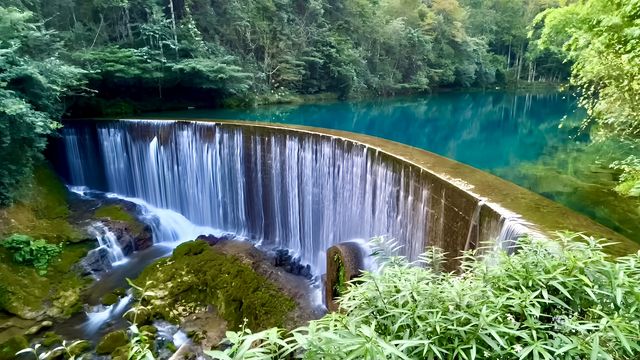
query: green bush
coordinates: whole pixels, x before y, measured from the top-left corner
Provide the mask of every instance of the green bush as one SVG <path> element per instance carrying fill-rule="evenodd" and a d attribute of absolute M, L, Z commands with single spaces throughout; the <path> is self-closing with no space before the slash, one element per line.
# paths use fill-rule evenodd
<path fill-rule="evenodd" d="M 60 254 L 62 250 L 62 246 L 49 244 L 44 239 L 35 240 L 27 235 L 15 234 L 1 242 L 1 246 L 12 252 L 12 257 L 15 262 L 22 265 L 32 266 L 37 270 L 40 275 L 46 274 L 50 262 Z"/>
<path fill-rule="evenodd" d="M 627 196 L 632 196 L 636 197 L 640 196 L 640 158 L 632 155 L 623 160 L 614 162 L 610 166 L 611 168 L 622 171 L 619 178 L 619 183 L 615 190 L 622 195 Z"/>
<path fill-rule="evenodd" d="M 510 257 L 505 251 L 479 251 L 466 253 L 462 258 L 462 273 L 441 273 L 434 270 L 444 257 L 437 249 L 430 249 L 420 260 L 426 267 L 417 266 L 400 257 L 387 257 L 379 273 L 365 273 L 361 280 L 351 286 L 340 302 L 342 312 L 330 314 L 290 333 L 281 333 L 276 328 L 253 334 L 248 330 L 228 333 L 228 340 L 233 344 L 223 352 L 215 351 L 210 354 L 219 359 L 264 359 L 292 357 L 310 359 L 579 359 L 637 359 L 640 352 L 640 253 L 610 261 L 602 251 L 604 243 L 589 237 L 561 234 L 556 241 L 525 238 L 521 240 L 518 252 Z"/>

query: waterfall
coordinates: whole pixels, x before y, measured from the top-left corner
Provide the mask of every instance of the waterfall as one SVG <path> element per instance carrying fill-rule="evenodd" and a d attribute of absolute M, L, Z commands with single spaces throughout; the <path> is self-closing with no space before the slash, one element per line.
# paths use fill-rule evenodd
<path fill-rule="evenodd" d="M 229 232 L 254 240 L 269 248 L 288 248 L 319 273 L 325 272 L 325 250 L 338 242 L 382 236 L 393 237 L 403 247 L 402 254 L 414 261 L 427 245 L 441 246 L 447 242 L 461 249 L 469 236 L 465 230 L 473 228 L 466 211 L 451 211 L 455 205 L 468 208 L 472 218 L 479 201 L 460 190 L 424 174 L 419 170 L 369 146 L 326 135 L 256 126 L 238 126 L 204 122 L 129 120 L 73 124 L 62 129 L 70 184 L 114 193 L 154 209 L 147 222 L 156 227 L 166 226 L 168 221 L 179 221 L 168 228 L 181 228 L 180 234 L 166 229 L 154 229 L 155 242 L 187 240 L 206 233 Z M 452 240 L 459 221 L 464 221 L 461 240 Z M 172 216 L 157 218 L 163 212 Z M 448 202 L 453 193 L 454 205 Z"/>
<path fill-rule="evenodd" d="M 96 222 L 89 226 L 88 229 L 89 234 L 95 237 L 99 244 L 98 248 L 91 251 L 97 251 L 102 248 L 107 249 L 109 262 L 114 266 L 122 264 L 126 262 L 126 258 L 119 245 L 116 235 L 112 232 L 103 224 L 99 222 Z"/>

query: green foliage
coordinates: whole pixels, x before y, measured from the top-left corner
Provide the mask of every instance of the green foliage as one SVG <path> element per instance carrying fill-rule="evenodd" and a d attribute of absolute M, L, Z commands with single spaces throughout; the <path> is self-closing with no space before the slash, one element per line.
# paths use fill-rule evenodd
<path fill-rule="evenodd" d="M 130 347 L 128 359 L 139 360 L 154 360 L 155 358 L 152 352 L 149 344 L 150 342 L 149 336 L 152 335 L 143 331 L 140 331 L 136 325 L 132 324 L 129 329 L 131 333 Z"/>
<path fill-rule="evenodd" d="M 640 158 L 633 155 L 630 155 L 629 157 L 623 160 L 614 162 L 610 166 L 611 168 L 622 171 L 622 172 L 619 178 L 619 183 L 615 190 L 623 195 L 636 197 L 640 196 Z"/>
<path fill-rule="evenodd" d="M 48 244 L 44 239 L 35 240 L 27 235 L 14 234 L 3 241 L 0 245 L 11 252 L 13 260 L 17 263 L 23 265 L 32 266 L 37 270 L 40 275 L 46 274 L 50 263 L 54 259 L 63 251 L 61 245 Z"/>
<path fill-rule="evenodd" d="M 81 359 L 80 355 L 90 349 L 91 347 L 90 343 L 85 340 L 78 340 L 73 342 L 62 341 L 62 345 L 49 349 L 44 349 L 41 344 L 37 344 L 32 347 L 23 346 L 22 350 L 18 351 L 15 355 L 24 354 L 31 354 L 34 359 L 43 360 L 60 357 L 70 360 Z M 27 346 L 28 342 L 26 342 Z"/>
<path fill-rule="evenodd" d="M 542 48 L 562 50 L 566 59 L 573 63 L 571 82 L 580 89 L 582 96 L 582 105 L 587 109 L 591 119 L 596 119 L 605 133 L 636 137 L 640 136 L 640 29 L 637 24 L 640 13 L 640 0 L 590 0 L 572 3 L 565 7 L 546 11 L 539 15 L 536 21 L 544 24 L 539 43 Z"/>
<path fill-rule="evenodd" d="M 29 180 L 35 162 L 46 145 L 46 136 L 52 133 L 59 125 L 55 120 L 63 113 L 61 97 L 81 85 L 82 71 L 60 60 L 57 53 L 62 45 L 54 32 L 46 30 L 42 25 L 34 20 L 32 13 L 9 7 L 0 7 L 0 161 L 3 165 L 0 169 L 0 207 L 12 202 L 19 184 Z"/>
<path fill-rule="evenodd" d="M 337 254 L 333 257 L 336 264 L 337 272 L 337 279 L 334 285 L 333 291 L 334 297 L 339 297 L 345 294 L 347 290 L 347 283 L 344 265 L 339 255 Z"/>
<path fill-rule="evenodd" d="M 360 281 L 352 286 L 340 302 L 342 312 L 330 314 L 290 333 L 283 333 L 273 329 L 254 334 L 247 330 L 227 333 L 231 345 L 227 350 L 210 352 L 213 357 L 219 359 L 271 359 L 275 358 L 336 359 L 354 358 L 373 359 L 573 359 L 581 358 L 602 359 L 634 359 L 640 351 L 640 253 L 610 261 L 602 251 L 604 243 L 581 235 L 560 234 L 556 241 L 527 238 L 521 239 L 517 253 L 512 256 L 501 250 L 483 249 L 466 253 L 462 258 L 462 274 L 436 272 L 433 267 L 444 258 L 439 250 L 431 250 L 420 258 L 426 267 L 416 266 L 399 257 L 389 257 L 379 273 L 365 273 Z"/>

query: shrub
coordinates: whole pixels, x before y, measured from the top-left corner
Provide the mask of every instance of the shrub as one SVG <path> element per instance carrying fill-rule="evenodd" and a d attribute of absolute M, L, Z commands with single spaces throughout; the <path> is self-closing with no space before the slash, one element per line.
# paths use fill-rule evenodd
<path fill-rule="evenodd" d="M 12 257 L 15 262 L 22 265 L 32 266 L 37 270 L 40 275 L 46 274 L 50 262 L 60 254 L 62 250 L 61 245 L 48 244 L 44 239 L 35 240 L 27 235 L 15 234 L 1 242 L 1 246 L 12 252 Z"/>
<path fill-rule="evenodd" d="M 622 195 L 627 196 L 633 196 L 637 197 L 640 196 L 640 158 L 632 155 L 624 160 L 615 162 L 610 165 L 611 168 L 622 171 L 619 178 L 619 183 L 615 190 Z"/>
<path fill-rule="evenodd" d="M 289 357 L 311 359 L 547 359 L 637 359 L 640 352 L 640 253 L 610 261 L 602 251 L 604 242 L 580 235 L 560 234 L 557 241 L 525 238 L 520 241 L 518 252 L 511 256 L 501 250 L 466 252 L 462 258 L 462 274 L 434 271 L 443 259 L 441 251 L 431 248 L 420 260 L 426 267 L 415 266 L 402 257 L 388 257 L 376 273 L 365 273 L 340 300 L 341 312 L 331 314 L 287 334 L 273 329 L 254 334 L 245 329 L 227 334 L 231 346 L 223 351 L 212 351 L 211 355 L 219 359 L 265 359 Z"/>

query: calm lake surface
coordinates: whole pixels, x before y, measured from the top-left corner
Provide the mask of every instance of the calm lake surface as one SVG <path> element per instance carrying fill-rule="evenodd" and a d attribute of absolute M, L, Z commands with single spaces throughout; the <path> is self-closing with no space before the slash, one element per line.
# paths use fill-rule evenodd
<path fill-rule="evenodd" d="M 351 102 L 314 103 L 297 105 L 279 105 L 245 109 L 198 110 L 149 114 L 153 118 L 198 118 L 243 120 L 304 125 L 349 131 L 381 137 L 427 150 L 495 174 L 574 209 L 636 241 L 640 241 L 639 209 L 637 200 L 622 198 L 610 189 L 614 186 L 614 174 L 605 167 L 596 165 L 604 160 L 589 152 L 587 135 L 579 133 L 572 124 L 579 124 L 585 113 L 578 109 L 576 99 L 565 93 L 552 92 L 521 94 L 498 92 L 452 92 L 420 97 Z"/>

